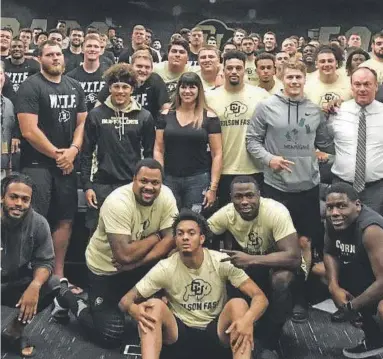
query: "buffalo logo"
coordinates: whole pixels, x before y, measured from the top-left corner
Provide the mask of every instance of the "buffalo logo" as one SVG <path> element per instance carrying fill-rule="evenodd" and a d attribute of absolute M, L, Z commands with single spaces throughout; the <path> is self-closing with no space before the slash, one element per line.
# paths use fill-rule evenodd
<path fill-rule="evenodd" d="M 248 236 L 247 248 L 246 249 L 247 253 L 252 254 L 262 254 L 261 251 L 263 243 L 263 239 L 257 234 L 259 233 L 251 232 L 250 232 Z"/>
<path fill-rule="evenodd" d="M 70 117 L 70 112 L 68 110 L 62 109 L 61 110 L 59 113 L 59 119 L 58 119 L 60 123 L 65 123 L 65 122 L 69 121 Z"/>
<path fill-rule="evenodd" d="M 101 297 L 97 297 L 95 300 L 95 306 L 98 306 L 102 304 L 103 302 L 103 298 Z"/>
<path fill-rule="evenodd" d="M 97 95 L 94 93 L 89 93 L 86 97 L 85 101 L 87 102 L 85 103 L 95 103 L 97 100 Z"/>
<path fill-rule="evenodd" d="M 230 115 L 235 115 L 235 117 L 239 117 L 242 114 L 246 113 L 248 108 L 247 106 L 239 101 L 235 101 L 225 108 L 225 112 L 224 116 L 227 117 Z"/>
<path fill-rule="evenodd" d="M 327 93 L 321 97 L 320 104 L 321 108 L 324 104 L 330 103 L 328 102 L 339 100 L 341 99 L 339 95 L 335 93 L 330 92 L 328 93 Z"/>
<path fill-rule="evenodd" d="M 185 288 L 185 292 L 183 297 L 184 301 L 188 301 L 190 297 L 196 297 L 196 299 L 200 301 L 203 298 L 211 293 L 212 289 L 211 285 L 207 282 L 201 279 L 195 279 Z"/>
<path fill-rule="evenodd" d="M 217 47 L 220 48 L 222 44 L 226 43 L 233 36 L 234 30 L 233 28 L 229 28 L 226 24 L 219 20 L 213 19 L 206 19 L 195 25 L 203 29 L 205 40 L 206 43 L 208 36 L 215 36 L 217 43 Z"/>
<path fill-rule="evenodd" d="M 293 130 L 287 132 L 285 136 L 287 140 L 287 141 L 292 142 L 298 142 L 299 136 L 299 131 L 297 129 L 293 129 Z"/>
<path fill-rule="evenodd" d="M 170 82 L 166 83 L 166 86 L 168 94 L 171 97 L 173 97 L 175 94 L 177 83 L 177 81 L 172 81 L 174 82 Z"/>
<path fill-rule="evenodd" d="M 16 93 L 17 92 L 20 86 L 20 84 L 16 83 L 14 83 L 13 85 L 13 89 Z"/>

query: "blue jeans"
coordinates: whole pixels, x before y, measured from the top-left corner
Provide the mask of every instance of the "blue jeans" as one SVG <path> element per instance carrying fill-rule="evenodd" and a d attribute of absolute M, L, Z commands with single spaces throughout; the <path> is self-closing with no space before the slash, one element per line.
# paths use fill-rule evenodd
<path fill-rule="evenodd" d="M 172 191 L 176 199 L 178 209 L 186 208 L 191 209 L 197 212 L 200 212 L 202 208 L 202 204 L 204 197 L 203 192 L 208 188 L 210 181 L 210 173 L 203 173 L 192 176 L 179 177 L 168 175 L 165 176 L 165 185 L 169 187 Z"/>

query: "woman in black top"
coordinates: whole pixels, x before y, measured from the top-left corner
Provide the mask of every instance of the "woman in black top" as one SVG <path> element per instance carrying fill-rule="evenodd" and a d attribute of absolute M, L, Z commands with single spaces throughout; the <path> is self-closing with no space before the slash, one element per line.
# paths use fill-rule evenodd
<path fill-rule="evenodd" d="M 165 183 L 173 192 L 177 201 L 178 208 L 189 208 L 199 212 L 204 208 L 211 207 L 216 199 L 216 193 L 222 169 L 222 140 L 220 122 L 215 113 L 207 107 L 202 83 L 198 75 L 191 72 L 186 72 L 180 78 L 177 85 L 175 99 L 171 110 L 164 111 L 158 121 L 154 151 L 154 158 L 164 165 L 165 173 Z"/>

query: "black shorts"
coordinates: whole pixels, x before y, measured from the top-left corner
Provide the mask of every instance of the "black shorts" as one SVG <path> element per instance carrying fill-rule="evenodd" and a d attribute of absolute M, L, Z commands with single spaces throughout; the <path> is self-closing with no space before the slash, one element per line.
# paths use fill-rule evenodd
<path fill-rule="evenodd" d="M 219 317 L 217 317 L 211 322 L 208 325 L 204 330 L 189 327 L 182 322 L 179 318 L 175 317 L 178 328 L 178 339 L 173 345 L 163 345 L 161 355 L 161 359 L 176 359 L 180 358 L 184 359 L 203 358 L 230 358 L 231 350 L 230 348 L 225 348 L 219 339 L 217 331 Z"/>
<path fill-rule="evenodd" d="M 105 184 L 93 183 L 93 189 L 96 195 L 98 208 L 88 207 L 85 217 L 85 224 L 86 228 L 90 229 L 92 233 L 96 230 L 98 223 L 99 215 L 99 211 L 101 207 L 108 195 L 116 189 L 125 184 Z M 129 182 L 125 183 L 128 184 Z"/>
<path fill-rule="evenodd" d="M 26 167 L 21 171 L 30 176 L 34 182 L 35 186 L 32 198 L 32 205 L 35 210 L 46 218 L 53 225 L 62 220 L 73 220 L 77 211 L 78 204 L 77 185 L 77 175 L 75 171 L 68 175 L 63 175 L 60 169 L 53 168 Z"/>
<path fill-rule="evenodd" d="M 32 275 L 30 276 L 22 277 L 10 280 L 5 282 L 2 277 L 1 288 L 1 305 L 9 307 L 14 308 L 17 303 L 21 297 L 32 281 L 33 279 Z M 43 285 L 40 290 L 37 311 L 38 312 L 42 311 L 52 303 L 54 298 L 58 293 L 60 289 L 60 279 L 56 276 L 52 275 Z"/>
<path fill-rule="evenodd" d="M 145 274 L 149 271 L 150 267 L 141 267 L 135 270 L 127 272 L 123 272 L 113 275 L 98 275 L 88 270 L 89 288 L 89 303 L 92 309 L 98 311 L 104 311 L 107 309 L 118 309 L 118 303 L 125 294 L 135 286 L 137 282 L 141 280 Z"/>
<path fill-rule="evenodd" d="M 263 188 L 265 197 L 273 199 L 285 205 L 289 211 L 296 229 L 300 236 L 305 236 L 311 239 L 313 243 L 323 242 L 323 233 L 320 212 L 319 185 L 309 190 L 298 192 L 285 192 L 278 190 L 271 186 L 264 184 Z"/>

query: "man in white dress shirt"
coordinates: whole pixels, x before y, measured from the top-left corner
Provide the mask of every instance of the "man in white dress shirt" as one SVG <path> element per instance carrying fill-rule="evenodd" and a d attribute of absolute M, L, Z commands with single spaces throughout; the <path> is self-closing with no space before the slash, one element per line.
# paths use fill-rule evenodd
<path fill-rule="evenodd" d="M 353 99 L 343 103 L 337 113 L 330 117 L 329 121 L 334 137 L 336 156 L 332 171 L 335 176 L 334 182 L 341 181 L 351 183 L 358 192 L 362 202 L 382 215 L 383 211 L 383 104 L 375 100 L 378 87 L 377 75 L 375 71 L 366 67 L 359 67 L 351 76 Z"/>

